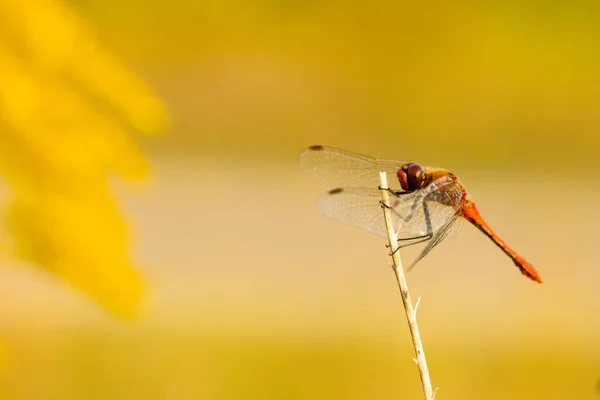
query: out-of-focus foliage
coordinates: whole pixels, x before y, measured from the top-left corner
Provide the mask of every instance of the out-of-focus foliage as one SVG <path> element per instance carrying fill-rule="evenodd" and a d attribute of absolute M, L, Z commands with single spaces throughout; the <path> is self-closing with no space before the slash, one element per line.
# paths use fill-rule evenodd
<path fill-rule="evenodd" d="M 112 170 L 128 177 L 142 177 L 146 169 L 142 155 L 134 142 L 131 132 L 156 132 L 165 125 L 166 115 L 161 103 L 139 79 L 98 43 L 86 21 L 60 0 L 37 0 L 33 1 L 7 0 L 0 3 L 0 170 L 10 189 L 11 201 L 5 220 L 11 232 L 11 246 L 19 256 L 46 269 L 70 282 L 117 314 L 128 315 L 134 311 L 142 292 L 142 283 L 127 254 L 128 239 L 125 223 L 107 187 L 107 173 Z"/>

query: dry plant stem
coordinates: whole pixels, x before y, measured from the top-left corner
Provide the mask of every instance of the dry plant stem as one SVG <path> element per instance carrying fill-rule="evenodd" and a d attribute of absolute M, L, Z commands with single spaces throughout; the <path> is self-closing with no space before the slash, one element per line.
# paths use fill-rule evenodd
<path fill-rule="evenodd" d="M 425 400 L 433 400 L 434 396 L 422 342 L 420 335 L 416 318 L 416 310 L 413 306 L 410 296 L 404 271 L 401 261 L 398 249 L 398 242 L 396 233 L 391 223 L 391 219 L 390 210 L 386 207 L 382 207 L 384 215 L 393 262 L 392 266 L 395 274 L 400 291 L 411 335 L 416 356 L 415 358 L 419 371 Z M 390 205 L 386 172 L 380 172 L 380 186 L 382 197 L 384 204 Z"/>

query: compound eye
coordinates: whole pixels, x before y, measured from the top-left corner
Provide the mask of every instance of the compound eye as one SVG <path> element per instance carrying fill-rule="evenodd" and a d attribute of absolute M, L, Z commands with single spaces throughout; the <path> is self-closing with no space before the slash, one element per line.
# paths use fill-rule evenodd
<path fill-rule="evenodd" d="M 425 176 L 423 168 L 418 164 L 414 163 L 409 165 L 406 171 L 407 177 L 407 186 L 412 190 L 416 190 L 422 187 L 424 182 L 424 178 Z"/>

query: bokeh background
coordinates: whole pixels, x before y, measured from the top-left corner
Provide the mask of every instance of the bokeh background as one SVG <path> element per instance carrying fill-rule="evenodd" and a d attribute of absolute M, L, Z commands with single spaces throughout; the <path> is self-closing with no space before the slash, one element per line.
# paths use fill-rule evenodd
<path fill-rule="evenodd" d="M 71 269 L 61 270 L 51 251 L 41 258 L 3 248 L 0 270 L 0 399 L 336 399 L 418 398 L 422 396 L 405 318 L 383 239 L 323 217 L 313 208 L 316 197 L 327 189 L 297 168 L 297 154 L 305 145 L 326 144 L 380 157 L 414 160 L 451 169 L 461 178 L 491 226 L 536 266 L 545 282 L 541 286 L 524 278 L 505 256 L 475 228 L 465 225 L 459 236 L 435 249 L 408 277 L 413 298 L 420 297 L 419 320 L 437 399 L 600 399 L 600 258 L 598 251 L 600 146 L 600 8 L 594 2 L 390 2 L 258 0 L 158 1 L 34 0 L 6 2 L 0 38 L 4 77 L 37 76 L 32 86 L 22 87 L 27 80 L 6 79 L 2 107 L 5 158 L 17 151 L 19 134 L 49 150 L 75 117 L 66 144 L 95 135 L 95 144 L 43 155 L 59 164 L 74 153 L 83 166 L 107 148 L 113 162 L 137 159 L 136 141 L 151 171 L 145 181 L 129 183 L 102 168 L 83 175 L 77 167 L 39 178 L 28 161 L 5 169 L 0 194 L 7 211 L 4 239 L 39 233 L 44 244 L 72 210 L 42 203 L 39 207 L 55 217 L 21 224 L 10 204 L 19 182 L 42 180 L 53 191 L 59 183 L 85 197 L 72 208 L 107 195 L 99 210 L 112 209 L 87 223 L 90 236 L 61 236 L 63 246 L 80 245 L 95 255 L 96 270 L 78 258 L 69 258 Z M 51 99 L 16 119 L 12 104 L 28 104 L 41 75 L 46 83 L 88 94 L 67 104 Z M 103 226 L 105 218 L 127 222 L 129 240 L 119 228 Z M 33 59 L 19 49 L 24 40 L 46 58 Z M 109 191 L 104 192 L 93 182 L 103 182 L 108 173 Z M 38 183 L 31 197 L 47 196 Z M 117 265 L 124 273 L 98 274 Z M 402 256 L 408 260 L 418 253 L 410 248 Z M 166 132 L 159 136 L 136 135 L 148 131 Z M 57 113 L 61 123 L 46 124 Z M 98 124 L 107 119 L 118 126 Z M 73 104 L 84 104 L 87 114 Z"/>

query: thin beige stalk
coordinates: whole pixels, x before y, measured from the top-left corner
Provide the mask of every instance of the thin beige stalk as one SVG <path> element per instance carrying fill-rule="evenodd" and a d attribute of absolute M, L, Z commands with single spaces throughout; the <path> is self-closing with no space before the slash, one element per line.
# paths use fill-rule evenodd
<path fill-rule="evenodd" d="M 425 400 L 433 400 L 435 396 L 432 387 L 422 342 L 420 335 L 416 317 L 416 305 L 414 308 L 411 300 L 405 275 L 398 249 L 398 241 L 396 232 L 391 222 L 390 208 L 382 206 L 387 230 L 390 249 L 393 262 L 392 266 L 400 291 L 411 335 L 416 356 L 415 361 L 419 370 Z M 390 206 L 388 187 L 386 172 L 380 172 L 380 186 L 383 203 Z"/>

